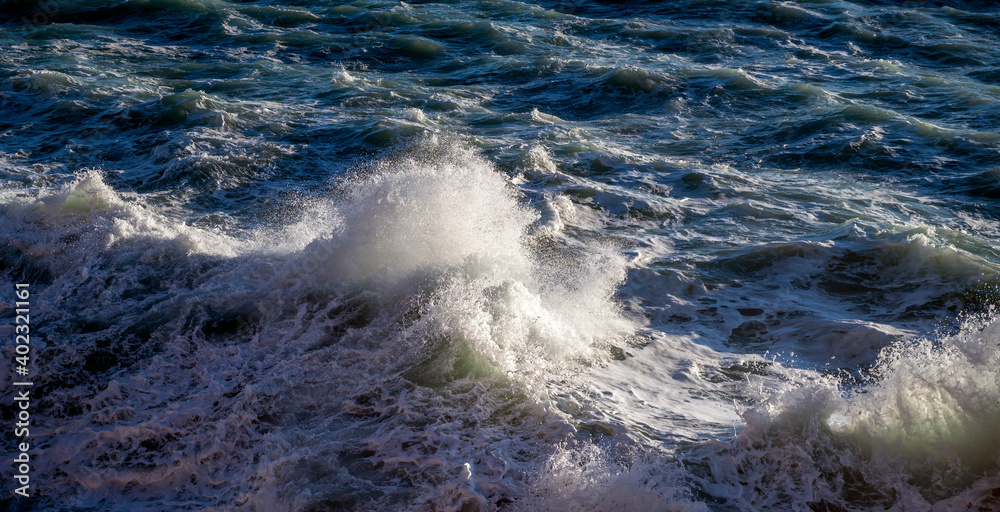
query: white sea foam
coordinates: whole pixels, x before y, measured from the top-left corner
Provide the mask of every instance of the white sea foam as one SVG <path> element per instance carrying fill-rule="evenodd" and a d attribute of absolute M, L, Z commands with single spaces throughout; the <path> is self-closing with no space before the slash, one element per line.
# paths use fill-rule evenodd
<path fill-rule="evenodd" d="M 743 509 L 782 510 L 822 506 L 875 508 L 952 510 L 958 504 L 990 502 L 989 490 L 1000 475 L 1000 445 L 994 427 L 1000 419 L 1000 383 L 997 378 L 999 323 L 993 319 L 985 324 L 970 320 L 959 335 L 933 340 L 920 340 L 887 348 L 877 362 L 870 385 L 846 391 L 835 377 L 787 370 L 786 386 L 742 414 L 747 426 L 732 443 L 713 442 L 694 452 L 707 463 L 704 487 L 711 494 Z"/>
<path fill-rule="evenodd" d="M 468 151 L 431 141 L 422 156 L 406 157 L 385 164 L 349 185 L 346 198 L 336 204 L 341 230 L 316 240 L 292 261 L 288 276 L 308 286 L 341 286 L 362 284 L 389 294 L 399 307 L 408 308 L 418 294 L 429 294 L 421 306 L 421 320 L 410 327 L 415 336 L 428 340 L 442 334 L 469 344 L 501 370 L 523 374 L 548 371 L 547 364 L 559 368 L 574 358 L 591 359 L 597 342 L 620 337 L 634 328 L 610 299 L 624 275 L 625 261 L 611 249 L 558 246 L 566 242 L 556 237 L 551 229 L 536 229 L 538 214 L 523 203 L 505 178 L 482 159 Z"/>
<path fill-rule="evenodd" d="M 48 264 L 56 274 L 77 266 L 81 260 L 93 259 L 102 251 L 115 247 L 118 254 L 134 249 L 136 258 L 156 258 L 155 254 L 171 248 L 181 256 L 191 253 L 227 257 L 235 256 L 240 249 L 240 242 L 212 232 L 189 227 L 123 196 L 108 186 L 101 171 L 89 170 L 78 174 L 75 179 L 55 190 L 43 192 L 35 198 L 23 191 L 11 189 L 5 192 L 5 214 L 9 220 L 3 229 L 18 251 Z"/>
<path fill-rule="evenodd" d="M 39 289 L 37 304 L 54 330 L 85 323 L 89 332 L 75 336 L 72 346 L 52 338 L 46 347 L 50 360 L 38 382 L 63 379 L 81 364 L 98 369 L 90 383 L 60 385 L 52 393 L 63 409 L 39 415 L 38 428 L 51 435 L 46 458 L 36 468 L 57 495 L 74 495 L 83 507 L 128 490 L 132 505 L 222 499 L 255 510 L 305 506 L 337 497 L 375 508 L 424 507 L 458 511 L 530 495 L 558 507 L 562 500 L 550 480 L 571 467 L 543 469 L 558 442 L 573 442 L 575 426 L 547 403 L 549 381 L 573 378 L 581 364 L 607 360 L 607 348 L 637 326 L 612 299 L 627 264 L 615 248 L 575 243 L 545 226 L 503 175 L 471 151 L 430 140 L 420 151 L 385 161 L 342 185 L 343 196 L 315 200 L 303 217 L 280 232 L 285 242 L 267 245 L 263 231 L 238 238 L 189 227 L 132 196 L 114 191 L 99 172 L 83 173 L 72 183 L 34 198 L 7 196 L 5 236 L 19 241 L 14 250 L 47 269 L 56 286 Z M 641 477 L 604 478 L 595 470 L 573 500 L 624 509 L 630 494 L 593 500 L 592 492 Z M 311 488 L 316 495 L 306 499 L 289 492 L 289 484 Z M 648 496 L 681 495 L 664 481 Z M 629 470 L 609 460 L 606 470 L 626 475 Z M 182 402 L 185 407 L 161 411 L 161 404 Z M 60 300 L 77 304 L 69 309 L 54 306 Z M 320 477 L 307 468 L 323 465 Z"/>

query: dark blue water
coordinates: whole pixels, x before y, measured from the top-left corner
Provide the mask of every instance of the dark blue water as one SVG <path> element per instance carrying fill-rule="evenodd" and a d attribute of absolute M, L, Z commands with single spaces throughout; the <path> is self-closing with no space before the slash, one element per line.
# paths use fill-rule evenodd
<path fill-rule="evenodd" d="M 823 510 L 1000 510 L 1000 380 L 996 307 L 1000 262 L 1000 10 L 989 2 L 700 1 L 248 2 L 165 0 L 111 1 L 0 1 L 0 215 L 4 382 L 17 379 L 15 283 L 31 284 L 32 498 L 19 497 L 9 477 L 3 486 L 9 510 Z M 8 435 L 2 446 L 15 458 L 20 439 Z M 1 415 L 13 433 L 15 408 Z"/>

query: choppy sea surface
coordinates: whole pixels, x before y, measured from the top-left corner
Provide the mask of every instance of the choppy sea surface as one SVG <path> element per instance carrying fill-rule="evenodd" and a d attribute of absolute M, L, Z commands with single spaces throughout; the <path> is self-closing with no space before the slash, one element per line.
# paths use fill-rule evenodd
<path fill-rule="evenodd" d="M 18 0 L 0 2 L 0 252 L 4 459 L 15 457 L 15 283 L 31 284 L 31 499 L 18 497 L 8 462 L 0 489 L 10 511 L 647 511 L 1000 511 L 1000 70 L 1000 6 L 978 1 L 422 1 Z"/>

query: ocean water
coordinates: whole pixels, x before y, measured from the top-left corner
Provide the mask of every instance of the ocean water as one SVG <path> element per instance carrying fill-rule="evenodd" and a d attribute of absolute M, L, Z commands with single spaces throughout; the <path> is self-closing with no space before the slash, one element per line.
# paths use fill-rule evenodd
<path fill-rule="evenodd" d="M 4 475 L 0 503 L 9 511 L 884 511 L 1000 511 L 1000 11 L 991 1 L 709 0 L 615 2 L 606 0 L 478 1 L 0 0 L 0 253 Z M 16 284 L 30 285 L 30 359 L 22 376 L 17 358 Z M 31 379 L 30 436 L 15 437 L 17 385 Z M 17 495 L 15 456 L 30 442 L 30 498 Z"/>

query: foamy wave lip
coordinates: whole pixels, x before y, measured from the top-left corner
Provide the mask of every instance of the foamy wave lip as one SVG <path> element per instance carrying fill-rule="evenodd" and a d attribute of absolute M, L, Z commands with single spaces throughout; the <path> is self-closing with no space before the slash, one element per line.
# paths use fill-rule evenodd
<path fill-rule="evenodd" d="M 401 313 L 419 302 L 420 318 L 407 328 L 412 337 L 425 340 L 448 338 L 455 344 L 466 344 L 499 371 L 533 375 L 560 368 L 573 359 L 595 358 L 595 343 L 629 333 L 635 326 L 611 299 L 624 277 L 625 260 L 611 250 L 556 247 L 564 243 L 518 195 L 516 189 L 487 162 L 469 150 L 428 138 L 419 152 L 379 165 L 373 172 L 350 183 L 345 199 L 335 204 L 337 231 L 326 236 L 319 235 L 286 268 L 281 286 L 335 289 L 360 286 L 381 290 L 383 308 L 398 308 Z"/>
<path fill-rule="evenodd" d="M 732 443 L 714 442 L 695 451 L 707 461 L 706 478 L 700 482 L 707 492 L 738 506 L 768 510 L 827 506 L 848 508 L 860 506 L 951 510 L 956 504 L 985 503 L 1000 477 L 1000 440 L 995 433 L 1000 418 L 1000 382 L 996 370 L 1000 362 L 1000 321 L 994 319 L 985 325 L 970 320 L 959 335 L 936 340 L 920 340 L 885 348 L 871 376 L 872 383 L 855 391 L 844 390 L 835 377 L 810 377 L 802 371 L 789 381 L 806 383 L 787 387 L 742 414 L 747 426 Z"/>
<path fill-rule="evenodd" d="M 964 470 L 976 474 L 997 470 L 1000 463 L 1000 439 L 996 435 L 996 425 L 1000 424 L 1000 375 L 996 372 L 1000 364 L 1000 321 L 994 321 L 983 327 L 969 325 L 961 335 L 939 342 L 923 341 L 912 345 L 896 346 L 884 351 L 877 366 L 877 383 L 865 392 L 852 397 L 832 415 L 828 422 L 834 431 L 865 438 L 869 442 L 901 455 L 909 462 L 939 468 L 962 466 Z M 927 469 L 914 465 L 911 469 L 921 471 Z"/>
<path fill-rule="evenodd" d="M 2 233 L 21 254 L 48 263 L 51 271 L 56 274 L 77 268 L 81 261 L 89 261 L 105 250 L 117 245 L 122 252 L 137 251 L 136 257 L 141 260 L 155 258 L 157 254 L 172 250 L 180 257 L 194 253 L 232 258 L 241 251 L 241 243 L 224 235 L 189 227 L 178 221 L 170 219 L 133 201 L 125 199 L 108 185 L 100 171 L 88 170 L 78 174 L 75 180 L 54 191 L 44 192 L 34 198 L 24 199 L 24 191 L 7 191 L 4 199 L 3 212 L 7 220 Z"/>

